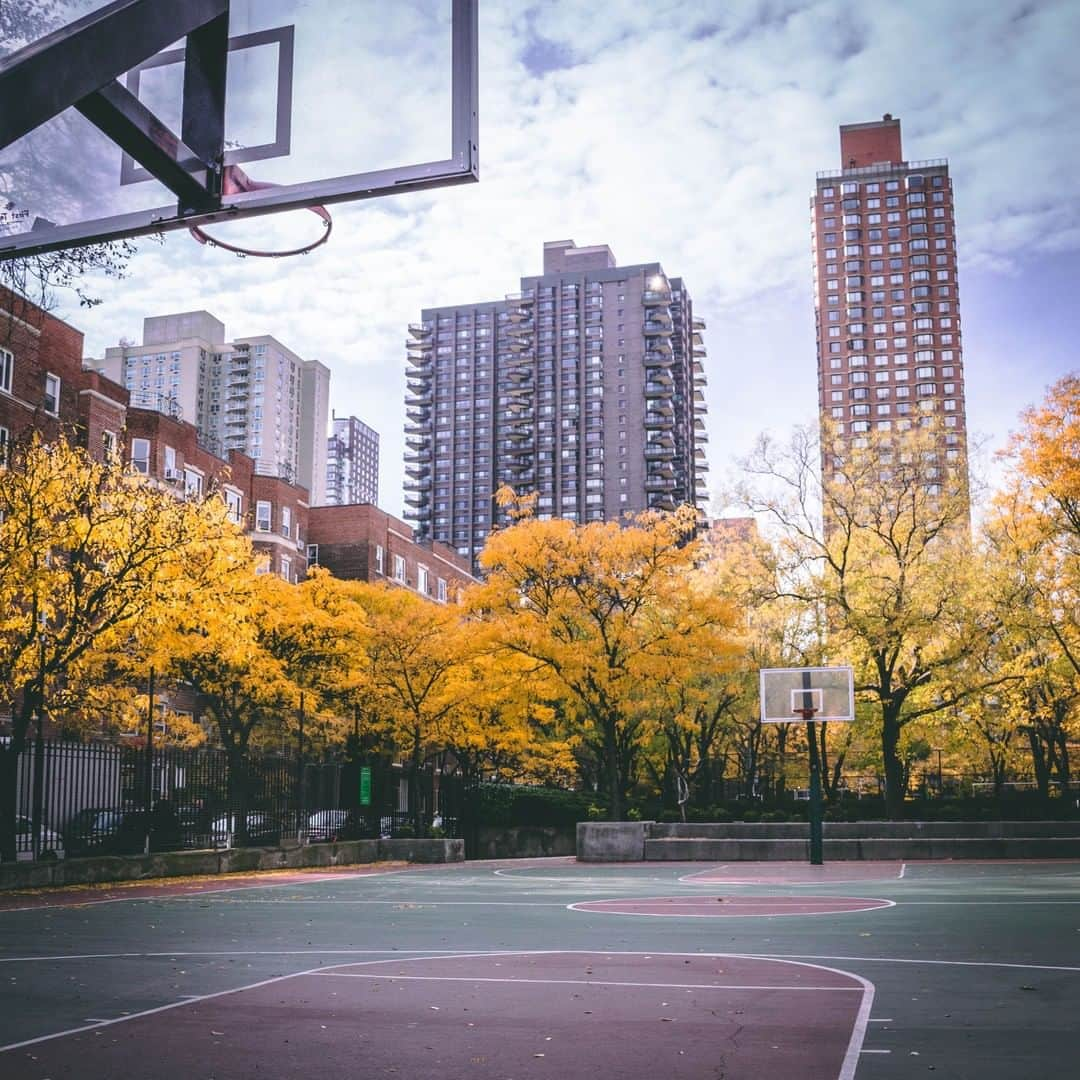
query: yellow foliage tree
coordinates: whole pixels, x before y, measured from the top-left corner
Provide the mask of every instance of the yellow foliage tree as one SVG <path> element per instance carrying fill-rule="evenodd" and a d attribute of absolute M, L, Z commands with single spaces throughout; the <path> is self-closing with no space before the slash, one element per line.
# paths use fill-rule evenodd
<path fill-rule="evenodd" d="M 776 595 L 789 597 L 817 612 L 825 631 L 823 650 L 832 663 L 849 662 L 855 669 L 856 691 L 875 708 L 880 729 L 887 812 L 893 817 L 901 815 L 907 777 L 900 739 L 907 724 L 979 695 L 1002 679 L 998 672 L 978 681 L 950 682 L 950 674 L 983 647 L 997 626 L 983 589 L 979 562 L 970 544 L 967 463 L 948 458 L 942 430 L 932 424 L 899 431 L 877 431 L 846 442 L 827 429 L 820 444 L 813 432 L 798 430 L 787 448 L 762 437 L 754 455 L 744 463 L 748 478 L 739 491 L 743 502 L 750 510 L 772 519 L 776 532 Z"/>
<path fill-rule="evenodd" d="M 0 693 L 12 718 L 12 738 L 0 755 L 0 856 L 14 858 L 15 769 L 34 715 L 42 715 L 52 697 L 77 694 L 94 665 L 94 653 L 144 640 L 167 611 L 176 610 L 210 589 L 246 545 L 219 499 L 184 503 L 114 462 L 98 463 L 63 440 L 45 446 L 36 436 L 27 445 L 11 447 L 0 473 Z"/>
<path fill-rule="evenodd" d="M 692 585 L 690 573 L 698 552 L 691 540 L 698 518 L 691 507 L 670 514 L 648 513 L 626 522 L 579 525 L 566 520 L 522 520 L 492 537 L 480 559 L 487 580 L 469 594 L 469 607 L 491 627 L 499 647 L 508 654 L 524 657 L 545 671 L 562 697 L 565 716 L 574 723 L 583 745 L 594 755 L 614 820 L 623 818 L 626 795 L 634 780 L 640 753 L 654 728 L 661 687 L 675 671 L 690 673 L 726 652 L 727 633 L 735 618 L 731 606 Z"/>

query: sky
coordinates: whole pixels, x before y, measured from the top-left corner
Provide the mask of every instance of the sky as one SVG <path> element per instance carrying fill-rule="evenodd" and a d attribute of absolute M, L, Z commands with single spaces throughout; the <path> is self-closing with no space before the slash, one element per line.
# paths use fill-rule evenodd
<path fill-rule="evenodd" d="M 312 255 L 286 260 L 241 260 L 174 232 L 161 244 L 143 241 L 124 281 L 94 283 L 102 304 L 88 311 L 61 294 L 57 313 L 85 331 L 88 358 L 125 338 L 140 342 L 144 316 L 205 308 L 224 320 L 229 336 L 270 333 L 301 355 L 331 367 L 331 406 L 340 415 L 355 414 L 381 433 L 380 504 L 391 513 L 402 513 L 406 328 L 424 307 L 494 300 L 518 289 L 520 275 L 540 273 L 543 241 L 573 238 L 579 245 L 608 244 L 621 264 L 659 261 L 669 275 L 683 277 L 706 329 L 712 509 L 725 507 L 724 490 L 761 430 L 783 433 L 814 420 L 817 406 L 809 206 L 816 171 L 840 167 L 838 125 L 898 116 L 908 160 L 948 157 L 955 193 L 968 420 L 993 478 L 992 454 L 1049 384 L 1079 366 L 1075 345 L 1080 338 L 1080 63 L 1080 3 L 1075 0 L 855 0 L 653 0 L 649 4 L 553 0 L 540 4 L 480 0 L 480 183 L 335 207 L 331 241 Z M 293 124 L 308 146 L 333 146 L 359 161 L 410 152 L 440 132 L 446 104 L 439 36 L 416 28 L 446 10 L 437 0 L 335 0 L 371 37 L 362 48 L 328 32 L 319 72 L 331 106 L 313 109 L 311 96 L 296 95 Z M 245 227 L 244 238 L 268 246 L 320 226 L 302 212 Z M 370 9 L 384 14 L 377 27 L 364 17 Z M 318 150 L 306 161 L 318 175 Z"/>

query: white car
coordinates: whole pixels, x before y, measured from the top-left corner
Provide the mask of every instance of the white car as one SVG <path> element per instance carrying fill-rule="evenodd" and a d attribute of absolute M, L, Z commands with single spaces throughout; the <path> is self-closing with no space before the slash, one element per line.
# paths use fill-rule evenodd
<path fill-rule="evenodd" d="M 317 811 L 311 814 L 308 819 L 306 829 L 308 840 L 313 842 L 337 840 L 341 831 L 348 824 L 349 812 L 345 809 Z"/>
<path fill-rule="evenodd" d="M 16 821 L 16 860 L 33 860 L 33 838 L 32 818 L 18 814 Z M 44 860 L 57 860 L 66 857 L 61 836 L 43 825 L 41 829 L 39 859 Z"/>

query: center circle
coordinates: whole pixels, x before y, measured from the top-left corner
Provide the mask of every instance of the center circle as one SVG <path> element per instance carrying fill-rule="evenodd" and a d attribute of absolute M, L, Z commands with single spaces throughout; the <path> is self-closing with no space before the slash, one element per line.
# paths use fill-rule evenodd
<path fill-rule="evenodd" d="M 619 915 L 639 915 L 661 917 L 720 918 L 764 916 L 801 916 L 851 913 L 895 906 L 893 901 L 877 898 L 821 896 L 753 896 L 745 895 L 723 896 L 709 895 L 610 899 L 578 902 L 568 905 L 570 910 Z"/>

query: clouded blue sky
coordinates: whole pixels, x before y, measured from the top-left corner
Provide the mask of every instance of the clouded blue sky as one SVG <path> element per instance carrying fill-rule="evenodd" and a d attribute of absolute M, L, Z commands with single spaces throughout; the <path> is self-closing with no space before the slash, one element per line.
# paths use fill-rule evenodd
<path fill-rule="evenodd" d="M 955 187 L 969 426 L 999 446 L 1022 407 L 1078 362 L 1080 263 L 1080 63 L 1080 4 L 1073 0 L 914 0 L 904 3 L 774 0 L 654 0 L 650 4 L 560 0 L 531 4 L 481 0 L 481 184 L 336 208 L 333 240 L 313 256 L 283 261 L 239 260 L 172 234 L 163 246 L 143 244 L 126 281 L 102 285 L 103 306 L 84 312 L 66 302 L 60 313 L 86 331 L 88 356 L 125 337 L 140 340 L 142 316 L 205 307 L 224 320 L 231 334 L 272 333 L 300 354 L 332 367 L 332 407 L 374 425 L 382 435 L 381 505 L 401 511 L 405 327 L 423 307 L 492 299 L 516 290 L 520 274 L 539 273 L 543 241 L 573 237 L 579 244 L 608 243 L 624 264 L 657 260 L 686 280 L 707 330 L 712 481 L 719 488 L 731 463 L 764 427 L 781 431 L 816 417 L 816 385 L 808 200 L 817 170 L 839 167 L 838 124 L 878 119 L 886 110 L 901 119 L 908 159 L 948 157 Z M 409 126 L 426 102 L 414 92 L 401 103 L 397 123 Z M 332 139 L 335 117 L 304 115 L 293 124 L 322 125 Z M 274 220 L 263 231 L 268 246 L 291 225 Z"/>

